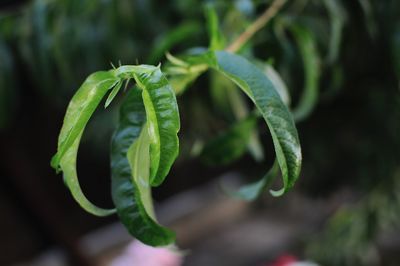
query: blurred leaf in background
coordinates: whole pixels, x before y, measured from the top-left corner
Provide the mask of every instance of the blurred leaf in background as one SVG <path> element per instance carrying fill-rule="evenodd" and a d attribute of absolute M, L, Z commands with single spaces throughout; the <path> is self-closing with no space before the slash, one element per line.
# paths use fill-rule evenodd
<path fill-rule="evenodd" d="M 14 73 L 15 69 L 13 59 L 10 55 L 9 49 L 5 43 L 4 44 L 0 38 L 0 101 L 0 130 L 4 128 L 9 124 L 13 117 L 14 108 L 16 92 L 14 91 L 16 79 Z"/>

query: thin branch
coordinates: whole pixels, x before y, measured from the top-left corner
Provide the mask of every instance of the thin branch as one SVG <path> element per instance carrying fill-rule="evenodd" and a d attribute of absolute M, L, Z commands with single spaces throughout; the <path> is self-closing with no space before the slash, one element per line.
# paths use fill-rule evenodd
<path fill-rule="evenodd" d="M 245 30 L 241 35 L 228 46 L 225 50 L 231 52 L 235 52 L 239 50 L 246 42 L 253 37 L 253 35 L 266 25 L 278 12 L 283 6 L 286 2 L 288 0 L 275 0 L 271 5 L 270 7 L 266 9 L 264 13 Z"/>

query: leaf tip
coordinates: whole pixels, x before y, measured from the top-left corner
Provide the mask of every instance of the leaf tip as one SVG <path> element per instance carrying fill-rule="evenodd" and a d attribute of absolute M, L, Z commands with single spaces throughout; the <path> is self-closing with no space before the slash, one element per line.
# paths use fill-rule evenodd
<path fill-rule="evenodd" d="M 285 195 L 286 189 L 284 188 L 281 189 L 276 191 L 277 190 L 270 190 L 270 194 L 274 197 L 279 197 L 283 195 L 284 193 Z"/>
<path fill-rule="evenodd" d="M 57 174 L 61 171 L 60 167 L 59 166 L 59 160 L 60 162 L 59 157 L 57 152 L 51 159 L 50 164 L 53 169 L 55 169 Z"/>
<path fill-rule="evenodd" d="M 106 109 L 111 103 L 112 99 L 108 98 L 107 99 L 104 105 L 104 109 Z"/>

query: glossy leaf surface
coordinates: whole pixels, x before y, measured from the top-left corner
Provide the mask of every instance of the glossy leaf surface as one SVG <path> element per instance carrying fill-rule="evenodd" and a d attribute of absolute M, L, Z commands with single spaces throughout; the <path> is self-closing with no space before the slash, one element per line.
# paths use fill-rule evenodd
<path fill-rule="evenodd" d="M 142 92 L 136 88 L 130 91 L 121 108 L 120 119 L 120 124 L 112 140 L 111 157 L 112 181 L 112 194 L 114 203 L 122 222 L 130 233 L 145 244 L 156 246 L 160 246 L 169 244 L 173 242 L 175 238 L 174 233 L 168 229 L 163 227 L 156 223 L 152 205 L 150 178 L 150 144 L 149 129 L 146 122 L 146 113 L 142 98 Z"/>
<path fill-rule="evenodd" d="M 143 97 L 148 123 L 150 143 L 150 171 L 152 184 L 159 185 L 167 174 L 178 153 L 178 142 L 177 133 L 179 129 L 179 116 L 175 96 L 170 85 L 158 67 L 143 65 L 139 66 L 122 66 L 115 70 L 97 72 L 89 76 L 72 99 L 67 110 L 59 138 L 57 154 L 53 158 L 51 163 L 54 168 L 63 170 L 65 181 L 75 199 L 84 209 L 93 214 L 101 216 L 111 214 L 115 210 L 107 210 L 96 207 L 88 201 L 81 190 L 78 180 L 76 168 L 77 153 L 81 136 L 89 119 L 108 90 L 114 87 L 106 102 L 108 106 L 120 89 L 123 80 L 134 78 L 138 85 L 143 91 Z"/>
<path fill-rule="evenodd" d="M 177 134 L 180 128 L 180 122 L 178 108 L 175 95 L 167 80 L 159 68 L 155 68 L 150 74 L 143 73 L 135 76 L 135 80 L 143 90 L 143 99 L 146 111 L 150 138 L 151 169 L 150 173 L 151 179 L 151 184 L 156 186 L 161 184 L 168 173 L 179 152 L 179 143 Z"/>
<path fill-rule="evenodd" d="M 88 77 L 75 94 L 71 100 L 67 109 L 58 141 L 58 149 L 56 154 L 53 158 L 51 163 L 53 168 L 57 168 L 62 157 L 83 131 L 87 123 L 107 91 L 111 88 L 118 82 L 118 78 L 106 71 L 100 71 L 92 74 Z"/>
<path fill-rule="evenodd" d="M 92 204 L 84 195 L 80 187 L 78 180 L 76 166 L 77 154 L 81 137 L 84 131 L 85 127 L 93 113 L 108 90 L 115 86 L 119 79 L 110 73 L 105 71 L 94 73 L 88 77 L 73 97 L 68 106 L 58 141 L 58 149 L 51 162 L 52 167 L 58 170 L 62 170 L 64 174 L 64 180 L 76 201 L 88 212 L 100 216 L 105 216 L 114 213 L 115 210 L 102 209 Z"/>
<path fill-rule="evenodd" d="M 175 94 L 166 78 L 161 71 L 159 67 L 148 65 L 126 65 L 113 70 L 114 75 L 123 78 L 133 78 L 136 82 L 138 87 L 143 90 L 143 98 L 147 119 L 151 144 L 150 147 L 151 167 L 150 174 L 151 185 L 155 186 L 160 185 L 169 171 L 179 152 L 179 144 L 177 134 L 180 128 L 179 114 Z"/>
<path fill-rule="evenodd" d="M 273 141 L 277 158 L 282 174 L 284 188 L 278 192 L 273 193 L 276 196 L 281 195 L 289 190 L 294 184 L 300 173 L 302 157 L 300 144 L 297 131 L 291 114 L 274 87 L 273 84 L 261 70 L 242 57 L 223 51 L 211 52 L 202 56 L 203 62 L 215 69 L 236 83 L 248 96 L 253 102 L 265 120 L 270 131 Z"/>

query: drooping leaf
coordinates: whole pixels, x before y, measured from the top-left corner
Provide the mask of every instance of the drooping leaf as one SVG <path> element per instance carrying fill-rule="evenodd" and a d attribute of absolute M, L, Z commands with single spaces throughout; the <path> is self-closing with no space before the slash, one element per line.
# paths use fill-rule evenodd
<path fill-rule="evenodd" d="M 87 78 L 72 98 L 67 109 L 61 131 L 58 140 L 58 149 L 52 160 L 51 164 L 53 168 L 57 169 L 60 161 L 64 154 L 83 131 L 87 123 L 107 91 L 111 88 L 118 82 L 118 78 L 106 71 L 100 71 L 92 74 Z"/>
<path fill-rule="evenodd" d="M 175 95 L 167 79 L 161 71 L 159 65 L 158 67 L 147 65 L 132 66 L 126 65 L 113 70 L 115 75 L 125 78 L 133 78 L 137 84 L 143 91 L 143 99 L 146 111 L 148 125 L 151 143 L 150 148 L 151 165 L 150 172 L 150 178 L 152 186 L 157 186 L 161 184 L 168 173 L 179 152 L 179 144 L 177 134 L 180 128 L 179 113 Z"/>
<path fill-rule="evenodd" d="M 250 137 L 256 125 L 257 117 L 251 114 L 250 116 L 236 123 L 229 129 L 210 141 L 206 143 L 200 155 L 204 161 L 208 163 L 213 165 L 218 164 L 228 164 L 242 156 L 246 149 L 248 145 Z"/>
<path fill-rule="evenodd" d="M 104 210 L 95 206 L 89 202 L 83 194 L 79 185 L 76 170 L 76 160 L 79 143 L 85 127 L 89 119 L 108 90 L 117 85 L 117 88 L 113 91 L 109 97 L 108 102 L 113 98 L 119 89 L 123 80 L 134 78 L 140 88 L 142 88 L 143 92 L 149 131 L 149 136 L 151 141 L 150 150 L 151 165 L 150 170 L 151 175 L 150 180 L 153 185 L 160 185 L 167 174 L 178 153 L 178 142 L 177 133 L 179 129 L 179 116 L 175 96 L 167 80 L 161 72 L 159 67 L 144 65 L 138 66 L 124 66 L 108 71 L 97 72 L 89 76 L 76 93 L 70 103 L 66 113 L 63 126 L 60 133 L 58 144 L 58 150 L 51 163 L 54 168 L 62 170 L 64 174 L 65 181 L 74 197 L 85 210 L 96 215 L 107 215 L 114 212 L 114 210 Z"/>
<path fill-rule="evenodd" d="M 282 101 L 271 81 L 255 66 L 242 57 L 221 51 L 215 53 L 216 63 L 213 67 L 231 79 L 248 95 L 262 115 L 266 122 L 270 131 L 273 141 L 277 158 L 282 174 L 284 186 L 280 194 L 286 192 L 293 186 L 299 175 L 301 166 L 301 148 L 296 128 L 292 117 L 288 109 Z"/>
<path fill-rule="evenodd" d="M 245 200 L 250 201 L 254 200 L 259 197 L 264 190 L 272 184 L 272 183 L 275 179 L 277 175 L 279 170 L 277 161 L 275 161 L 272 167 L 264 176 L 264 177 L 257 181 L 253 183 L 245 185 L 241 187 L 240 187 L 238 191 L 230 191 L 226 189 L 227 193 L 235 197 Z"/>
<path fill-rule="evenodd" d="M 177 134 L 180 128 L 180 122 L 178 108 L 174 92 L 168 82 L 159 69 L 158 69 L 148 77 L 141 76 L 141 81 L 144 86 L 143 98 L 148 119 L 150 137 L 153 141 L 151 147 L 152 159 L 153 161 L 153 154 L 159 151 L 160 155 L 160 162 L 156 171 L 155 168 L 151 174 L 151 181 L 152 185 L 160 185 L 168 173 L 178 154 L 179 147 Z"/>
<path fill-rule="evenodd" d="M 318 89 L 320 74 L 320 70 L 319 59 L 316 47 L 314 38 L 312 34 L 307 28 L 300 26 L 296 25 L 292 25 L 290 29 L 293 34 L 300 52 L 303 62 L 304 76 L 305 74 L 303 91 L 298 104 L 293 111 L 293 115 L 296 122 L 301 121 L 308 117 L 314 108 L 317 102 L 318 96 Z"/>
<path fill-rule="evenodd" d="M 174 242 L 175 236 L 173 232 L 168 229 L 161 226 L 155 221 L 155 217 L 152 205 L 150 175 L 150 141 L 149 130 L 146 120 L 146 113 L 142 97 L 142 92 L 137 87 L 130 91 L 125 99 L 121 108 L 119 125 L 113 137 L 111 149 L 112 191 L 113 200 L 120 218 L 122 222 L 130 233 L 145 244 L 156 246 L 162 246 Z"/>
<path fill-rule="evenodd" d="M 227 120 L 242 120 L 246 118 L 249 114 L 249 109 L 245 100 L 246 96 L 242 93 L 240 91 L 234 83 L 220 74 L 212 72 L 211 74 L 210 91 L 211 98 L 214 104 L 215 109 L 221 112 Z M 248 140 L 248 149 L 250 153 L 256 161 L 262 161 L 264 158 L 264 153 L 257 133 L 257 129 L 255 126 Z"/>
<path fill-rule="evenodd" d="M 338 55 L 342 37 L 342 33 L 345 22 L 347 18 L 347 15 L 340 1 L 334 0 L 323 0 L 324 4 L 327 8 L 330 19 L 330 39 L 327 58 L 328 58 L 328 63 L 333 64 L 337 59 Z"/>
<path fill-rule="evenodd" d="M 143 90 L 143 99 L 146 111 L 147 118 L 151 143 L 150 147 L 151 161 L 151 169 L 150 173 L 152 186 L 157 186 L 161 184 L 168 173 L 179 152 L 179 144 L 177 134 L 180 128 L 180 121 L 178 107 L 175 95 L 168 81 L 162 73 L 159 67 L 153 67 L 153 72 L 135 75 L 135 79 L 138 84 Z"/>
<path fill-rule="evenodd" d="M 67 109 L 62 128 L 59 136 L 57 153 L 53 157 L 51 163 L 52 167 L 58 170 L 62 170 L 64 174 L 64 179 L 72 194 L 76 201 L 87 211 L 95 215 L 102 216 L 108 215 L 114 213 L 115 211 L 100 208 L 90 203 L 84 195 L 79 185 L 76 168 L 77 154 L 81 137 L 84 131 L 85 127 L 93 113 L 108 90 L 114 86 L 118 82 L 118 78 L 113 75 L 110 72 L 103 71 L 94 73 L 88 77 L 72 98 Z"/>
<path fill-rule="evenodd" d="M 300 144 L 297 131 L 291 114 L 274 87 L 273 83 L 269 79 L 260 69 L 242 57 L 223 51 L 210 52 L 198 57 L 197 59 L 199 63 L 207 64 L 233 81 L 242 89 L 253 102 L 264 119 L 270 131 L 272 137 L 276 155 L 282 174 L 284 187 L 278 192 L 272 193 L 276 196 L 280 195 L 288 191 L 294 184 L 300 173 L 302 157 Z"/>

